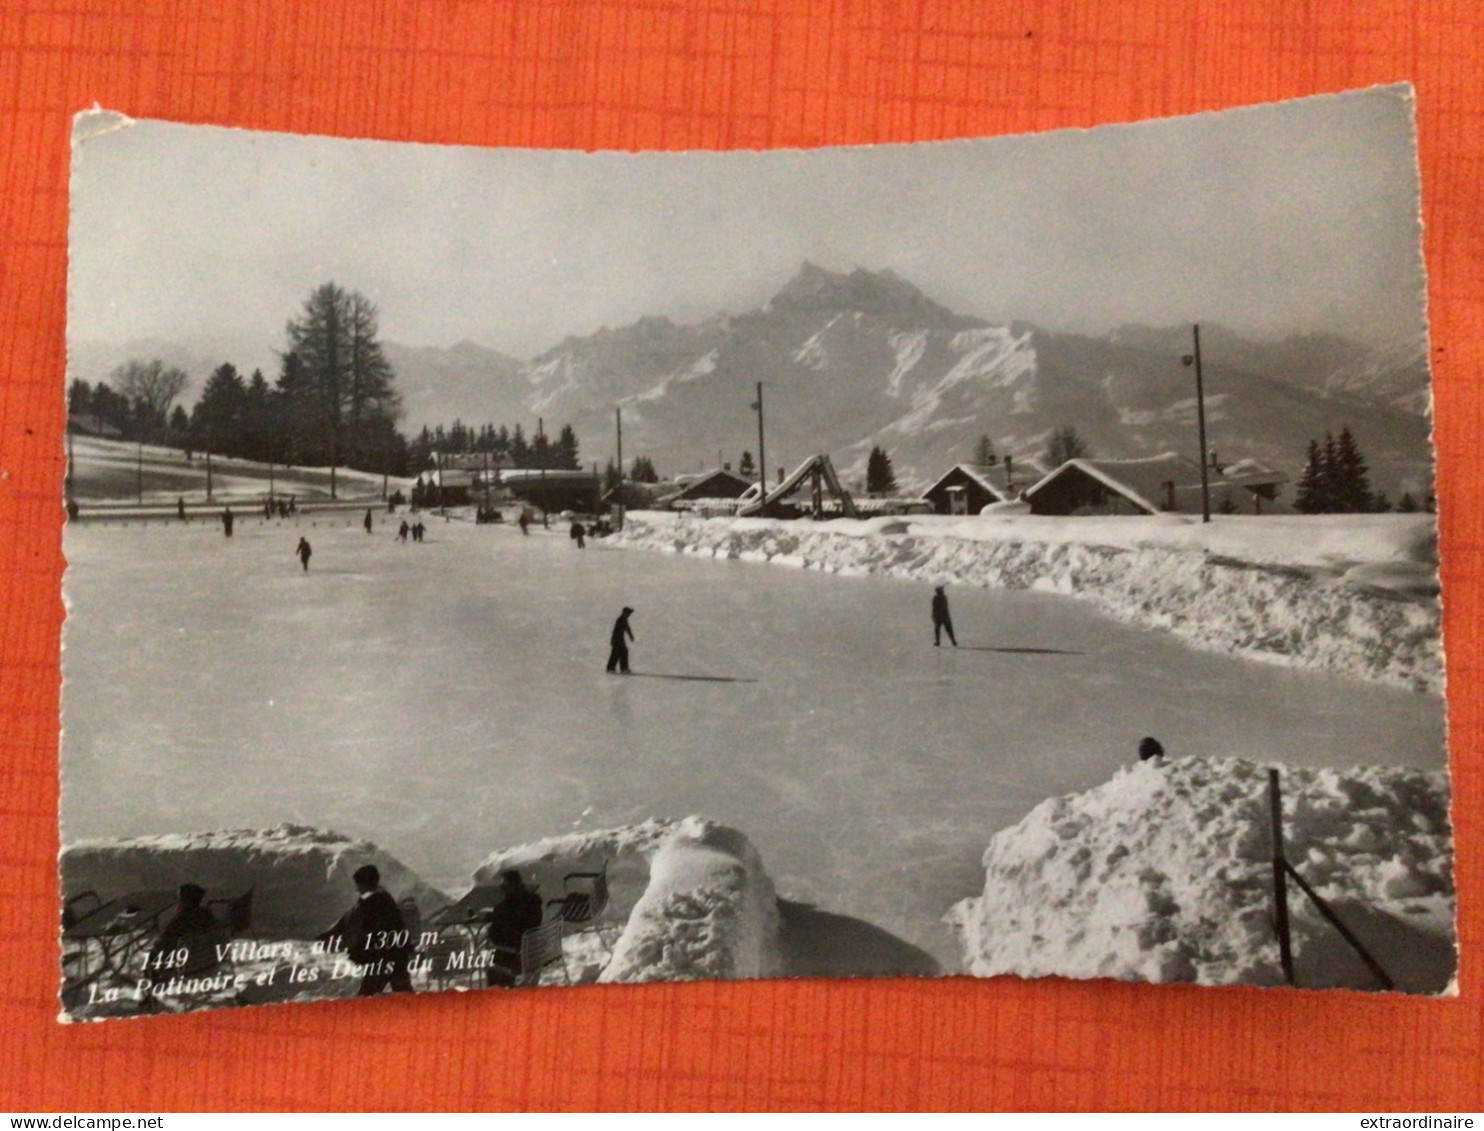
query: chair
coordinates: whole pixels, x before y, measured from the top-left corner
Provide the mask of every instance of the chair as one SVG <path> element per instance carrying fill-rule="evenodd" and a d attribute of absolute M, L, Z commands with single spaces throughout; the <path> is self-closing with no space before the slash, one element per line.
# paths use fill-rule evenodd
<path fill-rule="evenodd" d="M 596 923 L 606 910 L 609 900 L 609 891 L 605 863 L 599 872 L 575 872 L 566 874 L 563 879 L 564 895 L 547 901 L 548 908 L 555 908 L 559 920 L 567 924 L 584 926 L 584 929 L 597 929 L 586 925 Z"/>
<path fill-rule="evenodd" d="M 553 919 L 523 932 L 518 955 L 505 947 L 493 947 L 498 951 L 517 959 L 519 968 L 516 973 L 514 985 L 518 987 L 536 986 L 540 983 L 542 971 L 550 965 L 561 963 L 564 981 L 570 985 L 570 978 L 566 969 L 563 946 L 563 920 Z"/>
<path fill-rule="evenodd" d="M 606 872 L 607 864 L 606 859 L 600 871 L 570 872 L 563 877 L 564 895 L 547 902 L 548 909 L 554 912 L 557 920 L 567 926 L 577 928 L 573 934 L 595 933 L 605 949 L 611 949 L 600 922 L 609 904 L 610 896 Z"/>

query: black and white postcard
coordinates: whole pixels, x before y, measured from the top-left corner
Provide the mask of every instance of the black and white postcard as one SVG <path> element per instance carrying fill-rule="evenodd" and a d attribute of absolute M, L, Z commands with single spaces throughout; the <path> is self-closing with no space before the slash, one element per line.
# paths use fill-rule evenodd
<path fill-rule="evenodd" d="M 78 1021 L 361 995 L 704 979 L 1004 974 L 1453 994 L 1456 951 L 1427 331 L 1411 90 L 1394 86 L 1190 117 L 1027 136 L 805 151 L 624 154 L 440 147 L 236 131 L 85 113 L 75 123 L 70 250 L 60 943 L 62 1017 Z"/>

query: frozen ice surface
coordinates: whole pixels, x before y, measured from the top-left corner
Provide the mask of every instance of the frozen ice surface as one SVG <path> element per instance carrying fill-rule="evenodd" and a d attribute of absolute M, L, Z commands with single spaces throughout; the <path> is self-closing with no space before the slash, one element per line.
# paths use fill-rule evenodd
<path fill-rule="evenodd" d="M 1441 697 L 1191 650 L 1172 637 L 1119 625 L 1080 601 L 1048 593 L 949 588 L 961 648 L 932 648 L 928 585 L 615 549 L 598 542 L 579 552 L 564 531 L 477 526 L 429 517 L 426 544 L 397 544 L 385 513 L 369 537 L 354 512 L 267 523 L 243 515 L 229 541 L 215 523 L 73 524 L 66 529 L 68 620 L 65 639 L 63 840 L 297 823 L 373 840 L 436 886 L 457 893 L 489 851 L 567 831 L 698 812 L 744 832 L 782 897 L 869 921 L 934 954 L 946 971 L 960 968 L 959 948 L 941 918 L 947 907 L 984 887 L 980 859 L 992 834 L 1018 821 L 1045 798 L 1103 783 L 1149 733 L 1173 756 L 1237 757 L 1315 767 L 1360 764 L 1445 765 Z M 608 630 L 623 604 L 634 606 L 633 677 L 605 675 Z M 292 553 L 301 534 L 315 547 L 307 574 Z"/>

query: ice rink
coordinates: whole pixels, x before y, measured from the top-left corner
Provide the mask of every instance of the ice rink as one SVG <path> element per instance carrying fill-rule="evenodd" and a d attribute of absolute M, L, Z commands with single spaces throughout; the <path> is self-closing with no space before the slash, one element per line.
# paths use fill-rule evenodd
<path fill-rule="evenodd" d="M 930 587 L 888 579 L 844 578 L 767 565 L 693 559 L 571 543 L 564 528 L 479 527 L 429 516 L 426 543 L 400 545 L 384 512 L 368 536 L 357 512 L 270 523 L 241 517 L 229 541 L 216 523 L 72 524 L 67 530 L 63 840 L 296 822 L 372 839 L 433 883 L 457 894 L 487 852 L 559 832 L 697 813 L 737 826 L 756 844 L 782 896 L 869 921 L 932 953 L 947 971 L 960 969 L 957 949 L 940 916 L 983 884 L 979 860 L 990 837 L 1049 796 L 1089 787 L 1132 758 L 1140 736 L 1157 735 L 1170 755 L 1229 756 L 1310 766 L 1364 764 L 1445 765 L 1443 702 L 1439 697 L 1192 651 L 1172 638 L 1119 625 L 1067 596 L 949 588 L 960 649 L 931 647 Z M 604 674 L 609 627 L 623 605 L 634 606 L 633 677 Z M 308 573 L 293 554 L 301 534 L 315 547 Z"/>

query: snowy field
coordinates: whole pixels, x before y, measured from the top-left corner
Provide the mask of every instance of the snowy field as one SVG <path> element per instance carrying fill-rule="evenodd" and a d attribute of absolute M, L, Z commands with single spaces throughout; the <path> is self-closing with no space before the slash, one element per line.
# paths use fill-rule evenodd
<path fill-rule="evenodd" d="M 963 968 L 960 950 L 943 918 L 950 906 L 984 888 L 984 846 L 1046 798 L 1103 783 L 1148 733 L 1171 753 L 1321 767 L 1374 764 L 1443 768 L 1443 704 L 1439 695 L 1191 650 L 1173 636 L 1119 624 L 1086 603 L 1048 592 L 951 588 L 961 649 L 931 647 L 927 584 L 621 550 L 598 543 L 579 553 L 564 534 L 430 520 L 426 544 L 398 545 L 384 513 L 373 534 L 363 534 L 356 517 L 303 516 L 287 523 L 242 519 L 230 541 L 215 523 L 77 524 L 67 527 L 63 840 L 300 823 L 374 841 L 434 885 L 457 894 L 489 853 L 551 835 L 698 813 L 745 832 L 783 898 L 866 920 L 931 953 L 946 972 Z M 608 627 L 623 604 L 635 606 L 634 677 L 605 676 Z M 315 546 L 307 574 L 292 554 L 301 534 Z"/>

